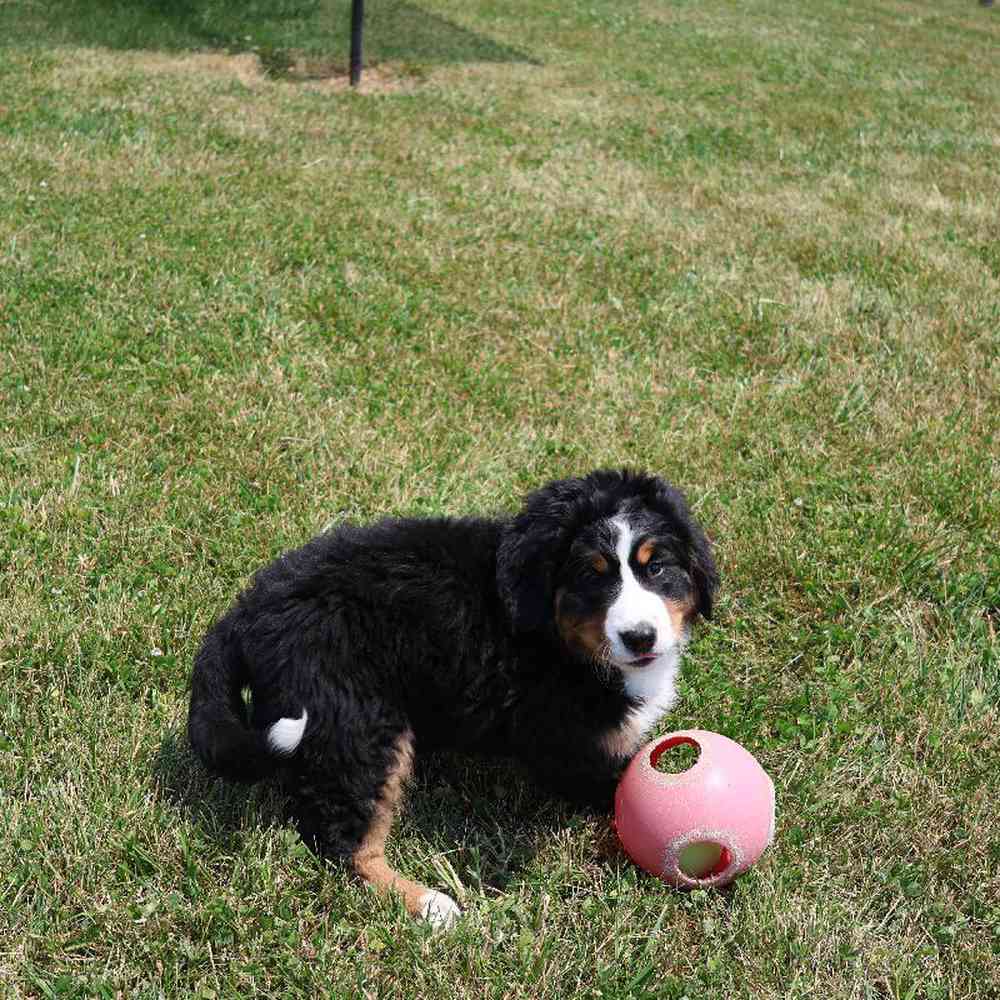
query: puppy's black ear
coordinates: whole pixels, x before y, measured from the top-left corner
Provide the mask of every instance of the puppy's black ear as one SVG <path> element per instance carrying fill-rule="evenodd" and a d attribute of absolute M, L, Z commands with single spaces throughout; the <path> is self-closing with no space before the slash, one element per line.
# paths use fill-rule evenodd
<path fill-rule="evenodd" d="M 553 482 L 527 496 L 521 512 L 504 526 L 499 545 L 497 564 L 497 581 L 499 592 L 517 632 L 543 631 L 552 628 L 555 580 L 575 533 L 590 514 L 590 509 L 598 496 L 588 479 L 566 479 Z"/>
<path fill-rule="evenodd" d="M 683 552 L 696 594 L 696 610 L 706 619 L 711 618 L 715 593 L 719 584 L 719 577 L 709 540 L 691 513 L 683 493 L 656 477 L 654 494 L 651 506 L 668 520 L 682 544 Z"/>
<path fill-rule="evenodd" d="M 497 564 L 497 582 L 500 596 L 509 614 L 515 631 L 524 633 L 544 630 L 551 618 L 554 598 L 554 551 L 558 544 L 560 532 L 547 518 L 531 512 L 524 512 L 504 526 L 498 551 Z"/>
<path fill-rule="evenodd" d="M 698 599 L 697 610 L 706 620 L 712 617 L 715 593 L 719 584 L 719 576 L 707 537 L 698 525 L 692 521 L 693 526 L 690 573 L 695 586 Z"/>

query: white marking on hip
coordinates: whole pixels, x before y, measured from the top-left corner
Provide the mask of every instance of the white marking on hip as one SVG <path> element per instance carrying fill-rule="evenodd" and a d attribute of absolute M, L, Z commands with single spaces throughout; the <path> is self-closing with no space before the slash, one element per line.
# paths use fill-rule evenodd
<path fill-rule="evenodd" d="M 309 715 L 304 707 L 301 717 L 297 719 L 288 717 L 280 719 L 269 728 L 267 736 L 267 744 L 272 753 L 284 756 L 289 755 L 295 751 L 302 739 Z"/>

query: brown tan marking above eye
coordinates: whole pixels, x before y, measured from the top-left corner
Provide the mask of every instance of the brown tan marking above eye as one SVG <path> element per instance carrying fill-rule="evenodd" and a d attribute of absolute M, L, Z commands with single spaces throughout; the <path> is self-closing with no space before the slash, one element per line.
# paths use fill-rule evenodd
<path fill-rule="evenodd" d="M 603 555 L 596 553 L 590 558 L 590 563 L 592 567 L 597 573 L 602 574 L 607 573 L 610 567 L 607 560 Z"/>
<path fill-rule="evenodd" d="M 636 560 L 639 565 L 644 566 L 650 561 L 655 551 L 656 546 L 654 541 L 645 541 L 638 549 L 636 553 Z"/>

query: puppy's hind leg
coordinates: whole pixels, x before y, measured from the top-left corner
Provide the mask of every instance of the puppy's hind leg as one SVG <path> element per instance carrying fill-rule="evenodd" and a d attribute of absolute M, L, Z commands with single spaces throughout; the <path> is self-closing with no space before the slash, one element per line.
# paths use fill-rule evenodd
<path fill-rule="evenodd" d="M 385 856 L 385 847 L 396 811 L 412 771 L 413 755 L 413 734 L 406 729 L 388 744 L 363 749 L 358 743 L 352 743 L 351 764 L 336 759 L 330 751 L 319 760 L 311 761 L 298 773 L 297 788 L 293 790 L 302 836 L 321 854 L 349 860 L 355 872 L 379 892 L 398 892 L 410 914 L 437 927 L 448 928 L 461 914 L 459 907 L 449 896 L 406 878 L 391 868 Z M 364 740 L 359 732 L 355 739 Z"/>
<path fill-rule="evenodd" d="M 395 891 L 402 895 L 406 908 L 411 915 L 427 921 L 435 927 L 448 928 L 461 914 L 459 907 L 448 895 L 407 879 L 390 867 L 385 856 L 385 846 L 406 782 L 412 773 L 413 753 L 413 734 L 408 731 L 399 737 L 396 744 L 395 760 L 388 771 L 379 794 L 375 800 L 372 820 L 361 843 L 353 856 L 353 864 L 359 875 L 377 889 Z"/>

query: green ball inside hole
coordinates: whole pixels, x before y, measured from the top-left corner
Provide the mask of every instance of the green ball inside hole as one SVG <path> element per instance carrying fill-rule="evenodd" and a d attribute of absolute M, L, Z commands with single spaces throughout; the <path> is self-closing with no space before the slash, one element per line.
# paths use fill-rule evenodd
<path fill-rule="evenodd" d="M 682 873 L 693 879 L 699 879 L 707 877 L 720 871 L 728 864 L 728 857 L 724 860 L 724 856 L 729 854 L 721 844 L 708 841 L 695 841 L 684 846 L 678 854 L 678 865 Z"/>

